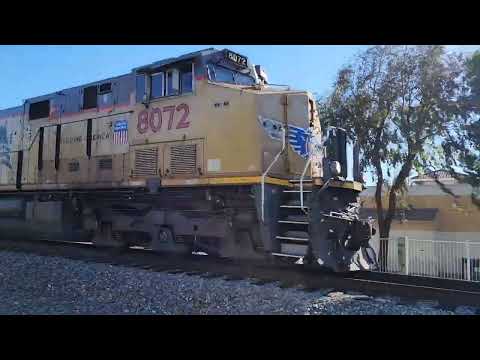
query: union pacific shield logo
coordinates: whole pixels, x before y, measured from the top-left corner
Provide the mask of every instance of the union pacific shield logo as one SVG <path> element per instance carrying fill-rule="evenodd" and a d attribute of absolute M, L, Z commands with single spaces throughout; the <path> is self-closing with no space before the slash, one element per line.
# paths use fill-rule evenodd
<path fill-rule="evenodd" d="M 113 130 L 113 143 L 116 144 L 128 144 L 128 121 L 126 120 L 119 120 L 115 122 Z"/>
<path fill-rule="evenodd" d="M 310 135 L 308 130 L 302 128 L 289 125 L 289 132 L 288 136 L 290 145 L 297 154 L 304 158 L 308 158 L 308 144 Z"/>
<path fill-rule="evenodd" d="M 287 133 L 288 142 L 294 151 L 300 156 L 304 158 L 308 158 L 308 145 L 311 137 L 310 130 L 298 127 L 292 125 L 288 125 L 288 135 Z M 277 120 L 266 118 L 259 116 L 258 121 L 270 138 L 278 141 L 282 141 L 282 132 L 283 124 Z"/>

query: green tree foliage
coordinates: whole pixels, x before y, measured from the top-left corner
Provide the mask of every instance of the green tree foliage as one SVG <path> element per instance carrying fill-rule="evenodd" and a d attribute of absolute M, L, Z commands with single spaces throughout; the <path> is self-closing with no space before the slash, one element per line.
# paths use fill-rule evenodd
<path fill-rule="evenodd" d="M 449 128 L 460 118 L 464 116 L 462 107 L 458 106 L 456 100 L 463 89 L 462 75 L 463 63 L 461 57 L 446 53 L 445 48 L 441 46 L 374 46 L 361 53 L 348 65 L 342 68 L 338 73 L 332 94 L 319 102 L 320 113 L 324 126 L 339 126 L 344 128 L 359 142 L 364 156 L 362 164 L 363 168 L 371 170 L 375 177 L 376 187 L 375 198 L 380 238 L 388 238 L 399 197 L 405 189 L 408 177 L 413 169 L 419 169 L 436 156 L 435 140 L 447 133 Z M 384 208 L 382 201 L 382 195 L 386 195 L 388 205 Z"/>
<path fill-rule="evenodd" d="M 448 136 L 444 139 L 443 146 L 448 167 L 452 174 L 462 182 L 467 183 L 478 189 L 480 185 L 480 77 L 480 51 L 476 51 L 471 57 L 466 59 L 465 64 L 465 86 L 464 93 L 459 100 L 459 104 L 462 108 L 465 116 L 450 129 Z M 480 198 L 478 193 L 472 192 L 472 201 L 478 206 L 480 206 Z M 455 171 L 456 169 L 460 169 L 463 173 L 460 177 Z"/>

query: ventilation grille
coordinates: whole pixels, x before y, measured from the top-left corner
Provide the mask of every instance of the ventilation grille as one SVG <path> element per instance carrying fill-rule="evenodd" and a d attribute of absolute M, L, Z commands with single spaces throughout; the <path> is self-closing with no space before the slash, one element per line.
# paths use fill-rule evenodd
<path fill-rule="evenodd" d="M 135 163 L 134 174 L 137 176 L 156 176 L 157 174 L 158 152 L 158 148 L 151 148 L 149 149 L 135 150 Z"/>
<path fill-rule="evenodd" d="M 111 170 L 112 168 L 112 158 L 102 158 L 104 159 L 99 159 L 97 162 L 97 166 L 99 170 Z"/>
<path fill-rule="evenodd" d="M 68 164 L 68 168 L 69 172 L 75 172 L 79 171 L 79 162 L 74 161 L 76 162 L 71 162 Z"/>
<path fill-rule="evenodd" d="M 172 174 L 193 174 L 196 172 L 197 164 L 197 153 L 196 144 L 190 145 L 181 145 L 171 146 L 170 151 L 170 170 Z"/>

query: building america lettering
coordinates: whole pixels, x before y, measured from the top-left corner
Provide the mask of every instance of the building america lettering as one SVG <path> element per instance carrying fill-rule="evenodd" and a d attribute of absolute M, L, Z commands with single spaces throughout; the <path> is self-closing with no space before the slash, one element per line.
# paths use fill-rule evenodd
<path fill-rule="evenodd" d="M 61 141 L 61 144 L 70 144 L 81 143 L 85 141 L 87 137 L 85 136 L 80 135 L 80 136 L 67 137 L 63 137 Z M 108 132 L 104 132 L 102 133 L 92 134 L 92 141 L 100 142 L 111 138 L 111 134 Z"/>

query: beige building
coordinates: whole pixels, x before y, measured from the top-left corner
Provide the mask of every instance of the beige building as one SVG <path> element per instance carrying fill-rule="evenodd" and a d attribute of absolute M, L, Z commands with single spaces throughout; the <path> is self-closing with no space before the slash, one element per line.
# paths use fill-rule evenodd
<path fill-rule="evenodd" d="M 470 185 L 460 183 L 444 170 L 412 178 L 410 182 L 407 193 L 401 198 L 391 227 L 388 252 L 388 267 L 397 271 L 407 271 L 406 259 L 408 251 L 409 262 L 409 272 L 413 273 L 437 276 L 443 276 L 467 279 L 466 269 L 470 266 L 472 273 L 470 277 L 480 280 L 480 209 L 473 203 L 471 198 L 473 189 Z M 375 225 L 377 229 L 375 198 L 375 187 L 369 187 L 361 194 L 362 216 L 375 218 Z M 378 231 L 372 242 L 374 249 L 379 253 Z M 435 176 L 439 180 L 450 193 L 446 193 L 435 180 Z M 385 209 L 388 205 L 387 199 L 383 199 Z"/>

